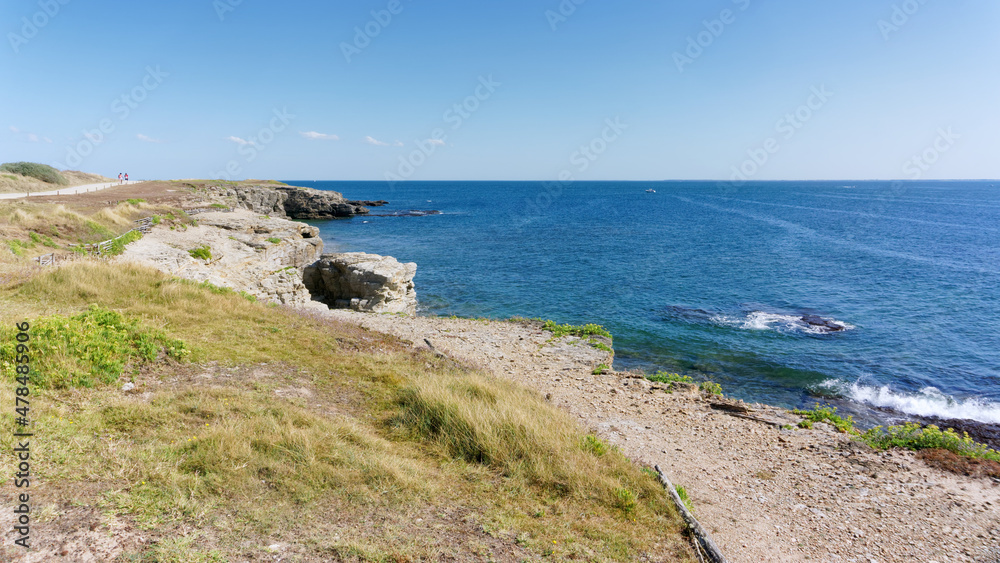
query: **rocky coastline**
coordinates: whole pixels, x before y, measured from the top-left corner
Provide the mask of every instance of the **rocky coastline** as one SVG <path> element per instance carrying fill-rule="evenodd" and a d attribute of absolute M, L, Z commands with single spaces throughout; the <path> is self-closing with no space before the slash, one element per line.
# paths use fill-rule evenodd
<path fill-rule="evenodd" d="M 174 276 L 243 292 L 261 301 L 299 307 L 320 308 L 348 308 L 363 312 L 416 314 L 416 294 L 413 281 L 417 266 L 413 263 L 403 264 L 390 257 L 361 253 L 324 254 L 318 228 L 299 222 L 241 209 L 210 211 L 197 214 L 197 225 L 156 225 L 148 235 L 129 245 L 117 260 L 142 263 Z"/>
<path fill-rule="evenodd" d="M 235 208 L 247 209 L 256 213 L 298 220 L 319 220 L 350 217 L 369 214 L 369 207 L 377 207 L 389 203 L 383 200 L 348 200 L 339 192 L 292 186 L 259 184 L 261 185 L 216 186 L 209 187 L 211 195 Z"/>
<path fill-rule="evenodd" d="M 312 199 L 313 195 L 286 197 L 295 190 L 256 186 L 218 195 L 238 210 L 198 214 L 198 224 L 179 231 L 159 226 L 141 240 L 131 244 L 119 259 L 144 262 L 172 275 L 244 291 L 262 300 L 288 305 L 392 335 L 462 363 L 527 386 L 577 417 L 581 423 L 640 464 L 661 466 L 673 482 L 686 488 L 695 508 L 695 514 L 731 561 L 1000 561 L 1000 482 L 948 473 L 927 465 L 911 451 L 876 452 L 821 422 L 806 430 L 795 427 L 799 418 L 785 410 L 761 405 L 745 405 L 735 413 L 713 406 L 718 400 L 693 388 L 653 384 L 638 374 L 601 368 L 612 363 L 612 355 L 574 337 L 556 338 L 533 323 L 415 317 L 414 264 L 401 264 L 393 258 L 361 253 L 324 254 L 318 228 L 288 220 L 306 215 L 368 210 L 342 198 Z M 210 259 L 193 258 L 188 249 L 207 244 L 213 251 Z M 376 316 L 365 312 L 403 313 Z M 300 208 L 299 200 L 313 202 Z"/>

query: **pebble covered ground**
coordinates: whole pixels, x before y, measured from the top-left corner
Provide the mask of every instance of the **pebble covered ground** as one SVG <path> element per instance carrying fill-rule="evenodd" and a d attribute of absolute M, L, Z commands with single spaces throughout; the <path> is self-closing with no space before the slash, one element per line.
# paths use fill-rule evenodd
<path fill-rule="evenodd" d="M 551 342 L 551 334 L 529 324 L 495 321 L 376 315 L 334 310 L 329 316 L 404 339 L 533 388 L 642 465 L 659 465 L 674 483 L 686 488 L 698 519 L 731 562 L 806 561 L 865 562 L 1000 562 L 1000 483 L 990 478 L 970 478 L 931 468 L 909 451 L 876 452 L 821 422 L 809 430 L 781 428 L 801 420 L 785 410 L 750 404 L 752 421 L 712 407 L 713 399 L 694 390 L 671 392 L 632 373 L 613 372 L 595 376 L 594 368 L 602 363 L 611 365 L 610 355 L 570 336 Z"/>

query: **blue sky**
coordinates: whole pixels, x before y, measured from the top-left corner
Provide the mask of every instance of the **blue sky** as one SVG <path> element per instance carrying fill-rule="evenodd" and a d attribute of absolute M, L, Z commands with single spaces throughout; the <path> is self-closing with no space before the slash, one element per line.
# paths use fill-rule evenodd
<path fill-rule="evenodd" d="M 11 0 L 0 5 L 4 45 L 0 46 L 0 161 L 28 160 L 113 175 L 126 170 L 135 178 L 257 178 L 373 180 L 550 180 L 562 176 L 578 180 L 729 179 L 738 173 L 749 179 L 1000 178 L 1000 4 L 992 0 L 843 0 L 836 2 L 737 0 L 653 2 L 590 0 L 405 0 L 345 1 L 181 0 L 168 3 L 65 0 Z"/>

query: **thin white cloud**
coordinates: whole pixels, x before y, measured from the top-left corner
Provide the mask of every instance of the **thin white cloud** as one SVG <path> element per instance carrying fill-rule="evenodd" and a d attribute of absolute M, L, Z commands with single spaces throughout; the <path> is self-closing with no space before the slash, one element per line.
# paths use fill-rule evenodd
<path fill-rule="evenodd" d="M 402 147 L 405 145 L 400 141 L 396 140 L 393 144 L 393 146 L 398 147 Z"/>
<path fill-rule="evenodd" d="M 388 143 L 383 142 L 376 139 L 370 136 L 366 136 L 365 141 L 370 144 L 377 146 L 388 146 Z"/>
<path fill-rule="evenodd" d="M 162 143 L 162 141 L 148 136 L 140 133 L 136 135 L 137 138 L 142 141 L 152 143 Z"/>
<path fill-rule="evenodd" d="M 11 131 L 14 133 L 20 133 L 20 130 L 16 127 L 12 125 L 10 126 L 9 127 L 10 131 Z"/>
<path fill-rule="evenodd" d="M 427 142 L 433 145 L 443 146 L 445 145 L 445 141 L 440 139 L 428 139 Z"/>
<path fill-rule="evenodd" d="M 305 138 L 311 140 L 339 140 L 339 136 L 333 134 L 329 134 L 321 133 L 314 131 L 309 131 L 307 132 L 300 132 L 300 135 Z"/>
<path fill-rule="evenodd" d="M 33 133 L 28 133 L 27 137 L 30 142 L 39 142 L 40 138 L 39 140 L 39 136 Z"/>
<path fill-rule="evenodd" d="M 53 143 L 52 139 L 51 139 L 47 137 L 42 137 L 42 138 L 45 142 L 50 144 Z"/>
<path fill-rule="evenodd" d="M 234 136 L 230 136 L 225 139 L 237 144 L 242 145 L 254 145 L 254 143 L 250 141 Z"/>

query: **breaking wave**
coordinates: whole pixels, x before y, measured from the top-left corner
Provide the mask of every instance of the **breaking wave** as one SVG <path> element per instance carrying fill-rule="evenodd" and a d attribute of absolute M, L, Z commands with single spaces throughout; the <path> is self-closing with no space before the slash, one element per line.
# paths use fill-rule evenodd
<path fill-rule="evenodd" d="M 820 387 L 831 390 L 849 399 L 874 407 L 889 408 L 899 412 L 922 417 L 935 417 L 951 419 L 968 419 L 990 424 L 1000 424 L 1000 403 L 978 398 L 957 399 L 942 392 L 934 387 L 926 387 L 915 393 L 909 393 L 893 391 L 887 386 L 873 386 L 830 379 L 821 383 Z"/>
<path fill-rule="evenodd" d="M 809 334 L 826 334 L 832 332 L 851 330 L 855 326 L 834 319 L 809 315 L 792 315 L 766 312 L 762 311 L 753 311 L 742 317 L 735 317 L 724 315 L 713 316 L 710 320 L 719 324 L 750 330 L 775 330 L 781 332 L 795 332 Z M 812 322 L 806 322 L 808 317 Z M 818 324 L 821 320 L 825 324 Z"/>

